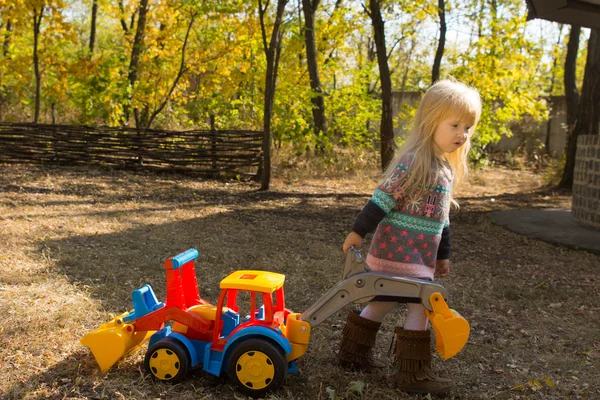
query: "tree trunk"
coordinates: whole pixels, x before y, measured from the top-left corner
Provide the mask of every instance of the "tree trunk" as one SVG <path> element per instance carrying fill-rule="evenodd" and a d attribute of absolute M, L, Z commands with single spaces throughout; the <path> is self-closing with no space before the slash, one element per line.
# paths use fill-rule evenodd
<path fill-rule="evenodd" d="M 385 169 L 393 157 L 394 149 L 394 139 L 392 109 L 392 89 L 391 78 L 389 70 L 385 39 L 385 32 L 379 0 L 369 0 L 369 13 L 373 26 L 377 57 L 379 69 L 382 95 L 382 113 L 380 127 L 381 155 L 381 165 L 383 171 Z"/>
<path fill-rule="evenodd" d="M 481 38 L 483 33 L 483 29 L 485 13 L 485 4 L 487 0 L 481 0 L 479 6 L 480 4 L 479 13 L 477 19 L 478 38 Z"/>
<path fill-rule="evenodd" d="M 96 36 L 96 27 L 97 15 L 98 5 L 97 0 L 93 0 L 92 8 L 91 27 L 89 44 L 90 56 L 90 60 L 93 54 Z"/>
<path fill-rule="evenodd" d="M 576 84 L 576 64 L 581 30 L 581 26 L 572 25 L 567 46 L 567 52 L 564 69 L 564 82 L 567 111 L 567 139 L 565 149 L 566 162 L 561 181 L 558 187 L 569 188 L 572 186 L 572 173 L 574 166 L 574 162 L 577 138 L 574 135 L 576 116 L 577 109 L 579 105 L 579 95 Z"/>
<path fill-rule="evenodd" d="M 550 98 L 553 94 L 556 76 L 555 71 L 556 66 L 558 62 L 558 52 L 557 50 L 554 56 L 551 72 L 551 78 L 549 90 L 549 94 Z M 546 128 L 545 147 L 545 153 L 549 155 L 550 153 L 550 142 L 551 132 L 552 118 L 549 116 Z M 555 48 L 558 50 L 561 41 L 562 31 L 564 26 L 565 25 L 561 24 Z M 551 103 L 553 108 L 554 104 Z"/>
<path fill-rule="evenodd" d="M 436 53 L 432 70 L 432 79 L 431 84 L 435 83 L 440 77 L 440 66 L 444 51 L 446 37 L 445 39 L 447 29 L 445 15 L 445 0 L 438 0 L 438 12 L 440 19 L 440 36 Z"/>
<path fill-rule="evenodd" d="M 588 45 L 588 51 L 585 71 L 576 125 L 574 131 L 577 136 L 582 135 L 599 135 L 600 109 L 600 29 L 591 29 Z"/>
<path fill-rule="evenodd" d="M 317 140 L 317 150 L 322 153 L 324 150 L 324 145 L 323 141 L 327 130 L 326 123 L 324 99 L 318 72 L 317 57 L 315 41 L 315 23 L 314 19 L 320 0 L 303 0 L 303 9 L 305 20 L 305 43 L 308 68 L 312 93 L 311 99 L 313 107 L 312 112 L 314 123 L 314 133 Z"/>
<path fill-rule="evenodd" d="M 564 68 L 564 78 L 565 94 L 567 102 L 567 121 L 568 133 L 570 134 L 573 130 L 576 118 L 576 112 L 579 102 L 579 93 L 576 84 L 576 65 L 580 39 L 581 27 L 579 26 L 572 26 L 567 47 L 567 53 Z"/>
<path fill-rule="evenodd" d="M 298 29 L 300 33 L 302 30 L 302 12 L 303 14 L 302 7 L 302 1 L 304 0 L 297 0 L 298 21 Z M 301 70 L 303 66 L 303 56 L 302 51 L 298 51 L 298 66 Z"/>
<path fill-rule="evenodd" d="M 284 10 L 288 0 L 277 0 L 276 16 L 269 43 L 267 45 L 267 37 L 265 25 L 265 16 L 268 6 L 268 1 L 263 9 L 262 0 L 259 0 L 259 15 L 264 49 L 267 63 L 264 102 L 264 115 L 263 128 L 264 132 L 262 150 L 263 148 L 263 160 L 260 171 L 261 186 L 261 190 L 268 190 L 270 185 L 271 163 L 271 154 L 270 150 L 271 140 L 271 122 L 276 84 L 278 62 L 281 49 L 281 43 L 282 37 L 281 30 Z"/>
<path fill-rule="evenodd" d="M 498 17 L 498 5 L 497 0 L 491 0 L 490 4 L 491 26 L 491 37 L 495 38 L 499 35 L 498 22 L 499 22 Z M 495 42 L 492 42 L 492 45 L 490 49 L 490 54 L 489 59 L 491 62 L 491 69 L 492 71 L 496 70 L 496 67 L 498 59 L 497 54 L 497 50 Z"/>
<path fill-rule="evenodd" d="M 43 5 L 40 10 L 38 16 L 38 10 L 34 7 L 33 21 L 34 37 L 33 61 L 34 65 L 34 70 L 36 82 L 35 99 L 34 122 L 39 123 L 40 102 L 41 92 L 41 75 L 39 65 L 38 51 L 40 28 L 41 22 L 43 17 L 44 7 Z"/>
<path fill-rule="evenodd" d="M 8 18 L 6 24 L 6 30 L 5 37 L 3 43 L 3 56 L 6 57 L 8 56 L 8 51 L 10 44 L 11 40 L 12 26 L 12 22 L 11 18 Z"/>
<path fill-rule="evenodd" d="M 402 78 L 401 85 L 401 89 L 402 96 L 401 103 L 403 103 L 404 99 L 404 94 L 406 89 L 406 85 L 408 80 L 408 74 L 410 70 L 410 64 L 411 66 L 413 52 L 415 48 L 416 44 L 416 37 L 411 38 L 411 46 L 408 54 L 406 60 L 405 67 Z"/>
<path fill-rule="evenodd" d="M 577 139 L 579 135 L 585 135 L 590 134 L 595 135 L 599 135 L 600 113 L 600 29 L 592 29 L 589 37 L 587 58 L 581 96 L 575 126 L 572 133 L 569 138 L 569 150 L 562 179 L 559 186 L 563 188 L 572 188 L 573 183 L 576 149 L 577 151 Z"/>
<path fill-rule="evenodd" d="M 140 56 L 144 45 L 145 28 L 146 24 L 146 18 L 148 10 L 148 0 L 140 0 L 139 14 L 137 27 L 132 48 L 132 52 L 130 61 L 128 77 L 129 84 L 132 90 L 137 80 L 137 76 Z M 129 118 L 131 97 L 129 103 L 124 108 L 124 125 L 127 125 Z M 136 125 L 140 124 L 140 119 L 136 117 Z"/>

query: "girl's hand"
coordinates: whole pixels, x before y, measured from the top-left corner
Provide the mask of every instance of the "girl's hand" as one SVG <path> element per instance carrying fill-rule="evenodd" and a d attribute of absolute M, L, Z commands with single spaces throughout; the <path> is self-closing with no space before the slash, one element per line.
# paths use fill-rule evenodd
<path fill-rule="evenodd" d="M 351 232 L 347 237 L 343 245 L 343 249 L 344 253 L 347 253 L 348 249 L 353 246 L 357 248 L 358 249 L 360 249 L 362 245 L 363 238 L 355 232 Z"/>
<path fill-rule="evenodd" d="M 450 268 L 450 261 L 446 259 L 447 260 L 437 260 L 434 275 L 435 278 L 442 278 L 447 276 L 449 272 Z"/>

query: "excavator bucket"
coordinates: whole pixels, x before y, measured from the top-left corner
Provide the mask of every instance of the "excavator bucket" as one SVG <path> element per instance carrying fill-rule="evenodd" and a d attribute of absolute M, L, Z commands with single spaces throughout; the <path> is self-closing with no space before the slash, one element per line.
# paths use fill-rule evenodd
<path fill-rule="evenodd" d="M 90 349 L 100 367 L 102 374 L 106 373 L 113 365 L 128 354 L 132 352 L 145 343 L 155 331 L 136 332 L 133 325 L 124 323 L 123 318 L 129 314 L 127 312 L 116 317 L 112 320 L 103 324 L 96 330 L 87 334 L 81 339 L 81 343 Z"/>
<path fill-rule="evenodd" d="M 434 312 L 432 312 L 426 309 L 425 312 L 431 323 L 434 329 L 436 340 L 436 349 L 440 356 L 446 360 L 454 356 L 460 352 L 468 340 L 470 331 L 469 323 L 457 312 L 449 308 L 442 295 L 436 292 L 430 296 L 430 302 Z"/>

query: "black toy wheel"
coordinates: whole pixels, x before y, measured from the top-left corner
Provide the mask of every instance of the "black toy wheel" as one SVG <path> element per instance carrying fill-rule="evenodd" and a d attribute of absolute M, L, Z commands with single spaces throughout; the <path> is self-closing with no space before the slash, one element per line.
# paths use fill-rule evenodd
<path fill-rule="evenodd" d="M 275 344 L 267 340 L 255 338 L 251 338 L 241 342 L 234 347 L 228 359 L 228 373 L 230 381 L 242 393 L 252 397 L 262 397 L 268 393 L 276 390 L 283 384 L 287 371 L 287 363 L 285 355 L 282 349 Z"/>
<path fill-rule="evenodd" d="M 190 368 L 191 361 L 186 347 L 178 340 L 167 337 L 160 340 L 149 348 L 145 356 L 144 365 L 147 372 L 151 375 L 154 380 L 166 381 L 176 383 L 186 376 Z"/>

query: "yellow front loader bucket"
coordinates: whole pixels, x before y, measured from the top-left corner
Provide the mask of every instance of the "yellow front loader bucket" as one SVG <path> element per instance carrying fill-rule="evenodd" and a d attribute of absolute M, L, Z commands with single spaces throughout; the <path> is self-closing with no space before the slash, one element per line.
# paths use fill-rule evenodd
<path fill-rule="evenodd" d="M 430 302 L 434 312 L 425 309 L 426 314 L 433 326 L 436 338 L 436 349 L 440 356 L 446 360 L 454 356 L 462 350 L 468 340 L 470 332 L 470 327 L 468 322 L 459 313 L 454 310 L 450 309 L 440 293 L 433 293 L 430 297 Z"/>
<path fill-rule="evenodd" d="M 124 323 L 122 319 L 128 314 L 127 312 L 116 317 L 111 321 L 103 324 L 96 330 L 85 335 L 80 341 L 82 344 L 90 349 L 99 365 L 102 373 L 106 373 L 113 365 L 128 354 L 132 352 L 145 343 L 155 331 L 136 332 L 133 325 Z"/>

